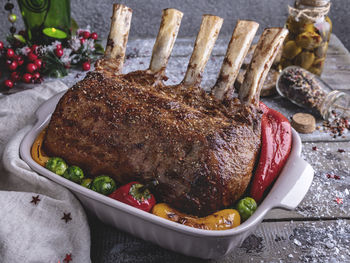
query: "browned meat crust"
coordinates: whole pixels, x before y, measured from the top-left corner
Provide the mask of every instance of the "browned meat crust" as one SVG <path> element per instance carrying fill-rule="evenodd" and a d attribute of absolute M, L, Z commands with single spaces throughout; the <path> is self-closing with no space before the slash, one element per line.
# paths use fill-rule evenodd
<path fill-rule="evenodd" d="M 249 183 L 260 146 L 260 124 L 261 112 L 252 105 L 241 104 L 237 99 L 225 106 L 197 87 L 187 89 L 180 85 L 172 87 L 165 87 L 161 85 L 142 86 L 131 80 L 136 76 L 125 75 L 119 77 L 107 78 L 101 73 L 94 72 L 88 74 L 86 78 L 68 90 L 58 104 L 52 116 L 44 143 L 45 151 L 51 156 L 59 156 L 65 159 L 68 163 L 77 165 L 93 176 L 101 174 L 109 174 L 122 184 L 135 180 L 146 182 L 155 178 L 160 182 L 155 191 L 158 201 L 163 201 L 180 210 L 195 215 L 204 216 L 232 204 L 243 194 Z M 144 82 L 148 83 L 146 76 Z"/>

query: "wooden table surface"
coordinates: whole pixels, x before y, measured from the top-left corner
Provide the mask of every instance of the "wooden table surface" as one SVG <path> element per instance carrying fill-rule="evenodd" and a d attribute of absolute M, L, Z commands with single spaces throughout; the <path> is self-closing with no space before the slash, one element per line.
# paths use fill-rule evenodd
<path fill-rule="evenodd" d="M 247 238 L 241 247 L 236 249 L 229 255 L 222 259 L 212 260 L 207 262 L 350 262 L 350 137 L 350 133 L 335 139 L 327 132 L 317 131 L 312 134 L 306 135 L 301 135 L 303 142 L 303 149 L 302 153 L 305 160 L 311 164 L 315 171 L 315 177 L 309 192 L 295 211 L 287 211 L 279 209 L 274 209 L 267 214 L 263 222 L 252 235 Z M 203 260 L 191 258 L 166 250 L 129 235 L 120 230 L 105 225 L 93 216 L 89 215 L 92 239 L 91 250 L 92 262 L 202 262 Z M 336 36 L 332 35 L 329 49 L 323 79 L 335 89 L 350 92 L 350 55 Z M 167 84 L 178 83 L 183 78 L 193 46 L 193 39 L 178 39 L 167 69 L 168 80 Z M 124 71 L 127 72 L 138 69 L 145 69 L 148 65 L 154 40 L 133 40 L 128 43 L 127 58 Z M 214 84 L 226 49 L 229 37 L 218 40 L 203 77 L 203 86 L 206 90 Z M 275 97 L 263 99 L 268 105 L 280 111 L 288 117 L 297 112 L 306 112 L 284 99 L 276 95 Z M 328 178 L 327 174 L 338 175 L 340 179 Z M 335 198 L 341 198 L 343 203 L 338 205 Z M 77 80 L 66 80 L 69 85 Z M 318 125 L 322 127 L 322 120 L 318 119 Z M 345 153 L 337 150 L 344 149 Z"/>

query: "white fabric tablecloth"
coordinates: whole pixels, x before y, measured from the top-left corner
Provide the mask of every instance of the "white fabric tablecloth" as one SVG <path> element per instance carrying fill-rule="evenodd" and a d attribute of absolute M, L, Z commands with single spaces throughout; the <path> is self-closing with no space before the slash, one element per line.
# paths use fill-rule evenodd
<path fill-rule="evenodd" d="M 55 94 L 66 89 L 66 85 L 59 81 L 55 81 L 36 86 L 32 89 L 9 95 L 0 95 L 0 157 L 2 154 L 2 161 L 0 165 L 0 263 L 41 263 L 90 262 L 90 231 L 85 213 L 79 201 L 66 189 L 31 170 L 25 162 L 19 157 L 19 147 L 22 139 L 29 130 L 35 121 L 34 113 L 38 106 Z M 34 202 L 37 197 L 40 201 Z"/>

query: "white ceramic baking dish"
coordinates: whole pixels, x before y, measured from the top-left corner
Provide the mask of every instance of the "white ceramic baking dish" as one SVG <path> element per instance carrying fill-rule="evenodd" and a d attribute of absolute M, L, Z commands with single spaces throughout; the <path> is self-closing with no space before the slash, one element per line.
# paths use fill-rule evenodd
<path fill-rule="evenodd" d="M 127 205 L 83 187 L 51 172 L 38 164 L 31 157 L 30 150 L 33 142 L 42 129 L 46 127 L 59 100 L 64 93 L 59 93 L 41 105 L 36 112 L 37 122 L 24 138 L 20 147 L 21 158 L 34 170 L 40 174 L 71 190 L 82 203 L 84 207 L 94 213 L 101 221 L 148 241 L 152 242 L 160 246 L 186 255 L 208 259 L 221 257 L 229 253 L 236 247 L 240 246 L 245 238 L 249 236 L 263 219 L 266 213 L 273 208 L 295 209 L 305 196 L 313 180 L 314 172 L 311 166 L 300 157 L 302 144 L 299 135 L 293 129 L 293 144 L 290 156 L 278 179 L 269 193 L 253 215 L 245 222 L 234 229 L 219 231 L 202 230 L 175 223 Z"/>

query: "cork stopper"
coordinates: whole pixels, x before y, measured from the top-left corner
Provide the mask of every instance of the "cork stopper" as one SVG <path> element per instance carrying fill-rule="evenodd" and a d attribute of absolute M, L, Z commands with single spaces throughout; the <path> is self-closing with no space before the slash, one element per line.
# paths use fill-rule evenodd
<path fill-rule="evenodd" d="M 304 134 L 311 133 L 315 130 L 316 126 L 316 121 L 314 117 L 310 114 L 304 113 L 297 113 L 293 115 L 291 124 L 294 129 L 299 132 Z"/>

